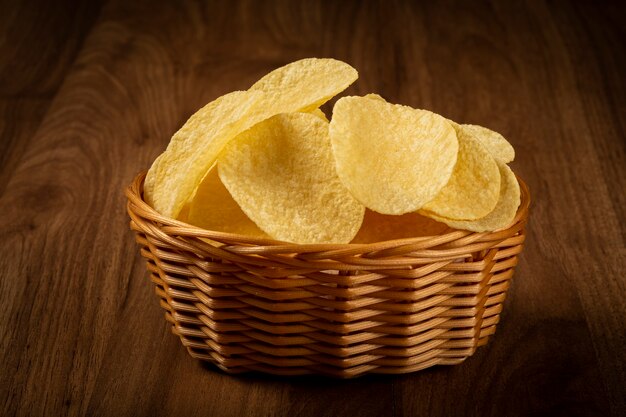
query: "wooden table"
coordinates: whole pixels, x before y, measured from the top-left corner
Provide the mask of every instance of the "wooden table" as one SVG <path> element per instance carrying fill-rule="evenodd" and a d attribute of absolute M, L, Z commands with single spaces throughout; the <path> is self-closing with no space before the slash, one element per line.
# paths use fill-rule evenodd
<path fill-rule="evenodd" d="M 5 2 L 0 11 L 0 297 L 0 415 L 223 416 L 423 416 L 626 415 L 626 280 L 625 275 L 626 149 L 626 14 L 619 4 L 520 3 L 340 2 L 247 2 L 171 3 L 69 0 L 66 4 Z M 257 375 L 229 376 L 191 359 L 167 327 L 128 226 L 122 189 L 164 149 L 172 133 L 201 105 L 228 91 L 247 88 L 264 73 L 287 62 L 310 56 L 331 56 L 348 62 L 360 71 L 360 79 L 347 93 L 377 92 L 393 102 L 429 109 L 456 120 L 486 125 L 505 134 L 518 150 L 513 168 L 531 186 L 533 198 L 529 236 L 495 338 L 460 366 L 435 368 L 405 376 L 371 376 L 345 381 L 311 378 L 284 379 Z"/>

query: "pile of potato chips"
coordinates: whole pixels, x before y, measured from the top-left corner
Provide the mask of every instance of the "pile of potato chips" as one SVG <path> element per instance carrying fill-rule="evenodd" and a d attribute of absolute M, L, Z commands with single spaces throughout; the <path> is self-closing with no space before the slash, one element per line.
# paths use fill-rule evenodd
<path fill-rule="evenodd" d="M 481 126 L 458 124 L 432 112 L 389 103 L 376 94 L 344 97 L 336 101 L 330 123 L 319 107 L 354 82 L 358 76 L 357 70 L 338 60 L 312 58 L 297 61 L 272 71 L 247 90 L 229 93 L 211 102 L 194 114 L 172 138 L 166 151 L 155 160 L 146 177 L 144 191 L 145 200 L 160 213 L 207 229 L 298 243 L 362 243 L 415 236 L 435 235 L 451 228 L 482 232 L 504 228 L 513 221 L 520 202 L 520 189 L 516 177 L 506 164 L 514 159 L 514 148 L 499 134 Z"/>

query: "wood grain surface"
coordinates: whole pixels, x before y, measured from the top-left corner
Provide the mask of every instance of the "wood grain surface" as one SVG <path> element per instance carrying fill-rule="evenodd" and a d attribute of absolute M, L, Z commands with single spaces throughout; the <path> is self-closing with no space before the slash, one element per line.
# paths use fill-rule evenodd
<path fill-rule="evenodd" d="M 425 416 L 626 416 L 626 156 L 626 13 L 620 3 L 564 2 L 359 2 L 355 1 L 137 2 L 119 1 L 5 2 L 0 6 L 0 172 L 0 415 L 185 416 Z M 463 364 L 392 377 L 368 376 L 346 382 L 321 378 L 278 378 L 259 375 L 229 376 L 191 359 L 168 328 L 128 226 L 122 189 L 164 149 L 172 133 L 201 105 L 228 91 L 247 88 L 264 73 L 290 61 L 311 56 L 340 58 L 360 70 L 360 79 L 347 93 L 377 92 L 393 102 L 429 109 L 458 121 L 485 125 L 503 133 L 518 150 L 513 168 L 530 185 L 533 201 L 528 239 L 495 338 Z"/>

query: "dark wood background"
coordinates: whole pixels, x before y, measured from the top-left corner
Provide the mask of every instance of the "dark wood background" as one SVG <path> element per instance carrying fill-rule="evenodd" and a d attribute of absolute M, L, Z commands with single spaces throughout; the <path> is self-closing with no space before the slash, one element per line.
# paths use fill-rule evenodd
<path fill-rule="evenodd" d="M 620 3 L 572 2 L 359 2 L 353 1 L 141 2 L 116 1 L 6 2 L 0 7 L 0 415 L 223 416 L 559 416 L 626 416 L 626 253 L 625 244 L 626 178 L 625 137 L 626 103 L 626 14 Z M 245 89 L 269 70 L 296 59 L 312 56 L 340 58 L 358 69 L 361 77 L 349 93 L 379 93 L 391 101 L 433 110 L 458 121 L 482 124 L 504 133 L 517 149 L 513 169 L 529 183 L 534 201 L 528 239 L 495 338 L 463 364 L 394 377 L 369 376 L 347 382 L 317 378 L 276 378 L 254 375 L 231 377 L 192 360 L 167 327 L 129 229 L 122 189 L 164 149 L 172 133 L 201 105 L 230 90 Z"/>

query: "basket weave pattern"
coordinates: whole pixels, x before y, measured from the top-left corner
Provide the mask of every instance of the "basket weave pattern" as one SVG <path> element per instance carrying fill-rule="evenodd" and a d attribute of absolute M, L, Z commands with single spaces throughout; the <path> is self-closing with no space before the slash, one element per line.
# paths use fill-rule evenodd
<path fill-rule="evenodd" d="M 529 192 L 521 180 L 522 202 L 515 221 L 508 229 L 490 233 L 455 231 L 441 235 L 366 244 L 336 244 L 300 245 L 205 230 L 162 216 L 143 201 L 142 188 L 145 174 L 140 174 L 126 190 L 131 227 L 135 232 L 167 321 L 193 357 L 211 362 L 229 373 L 252 371 L 283 375 L 322 374 L 345 378 L 368 373 L 407 373 L 435 365 L 458 364 L 471 355 L 495 332 L 504 299 L 525 238 L 524 227 L 528 216 Z"/>

